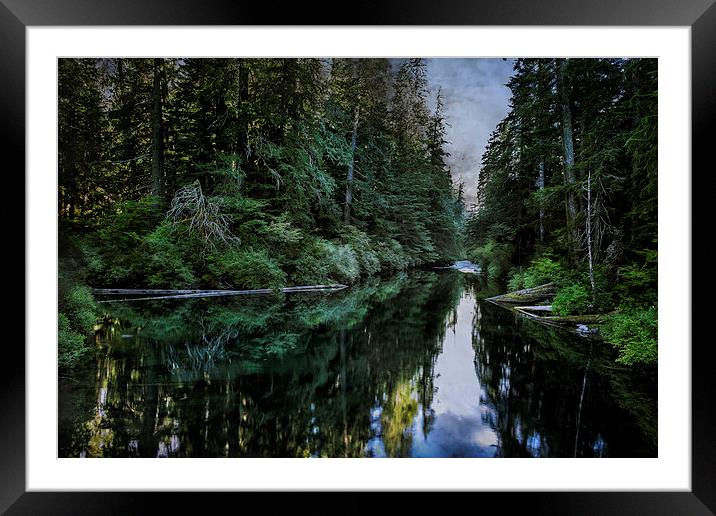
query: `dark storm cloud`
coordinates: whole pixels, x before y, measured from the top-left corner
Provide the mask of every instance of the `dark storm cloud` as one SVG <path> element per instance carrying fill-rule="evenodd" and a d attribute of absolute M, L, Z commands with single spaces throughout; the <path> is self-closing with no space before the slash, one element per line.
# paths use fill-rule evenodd
<path fill-rule="evenodd" d="M 427 67 L 428 82 L 431 94 L 431 108 L 433 108 L 438 88 L 442 89 L 445 119 L 448 124 L 446 150 L 452 155 L 446 160 L 455 181 L 463 180 L 468 207 L 474 202 L 477 177 L 479 171 L 481 158 L 490 135 L 497 125 L 508 112 L 510 91 L 505 85 L 512 73 L 513 60 L 493 59 L 458 59 L 436 58 L 425 60 Z"/>

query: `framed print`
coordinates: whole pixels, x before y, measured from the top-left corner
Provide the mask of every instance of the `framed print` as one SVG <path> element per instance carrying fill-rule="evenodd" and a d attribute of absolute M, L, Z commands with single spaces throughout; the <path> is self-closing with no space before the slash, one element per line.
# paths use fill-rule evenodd
<path fill-rule="evenodd" d="M 15 513 L 141 510 L 139 491 L 465 491 L 485 497 L 512 490 L 538 510 L 570 514 L 576 511 L 707 514 L 715 510 L 714 447 L 709 432 L 713 403 L 707 373 L 711 348 L 692 336 L 692 231 L 693 179 L 706 162 L 708 128 L 712 128 L 716 7 L 706 0 L 644 6 L 633 0 L 598 7 L 564 2 L 434 6 L 393 2 L 359 12 L 349 27 L 324 13 L 224 3 L 154 2 L 146 6 L 1 0 L 4 141 L 15 155 L 25 148 L 26 280 L 26 353 L 7 359 L 1 507 Z"/>

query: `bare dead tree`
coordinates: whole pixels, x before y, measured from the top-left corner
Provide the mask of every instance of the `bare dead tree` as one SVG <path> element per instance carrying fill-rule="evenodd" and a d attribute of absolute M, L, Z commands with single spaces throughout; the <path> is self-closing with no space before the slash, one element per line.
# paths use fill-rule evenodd
<path fill-rule="evenodd" d="M 354 172 L 355 156 L 357 133 L 359 124 L 360 108 L 357 106 L 355 112 L 351 142 L 351 155 L 350 162 L 348 167 L 344 209 L 344 221 L 345 225 L 350 225 L 351 221 L 352 190 Z"/>
<path fill-rule="evenodd" d="M 581 237 L 581 242 L 587 253 L 590 284 L 593 298 L 596 291 L 596 285 L 594 273 L 595 264 L 599 258 L 603 240 L 606 233 L 619 234 L 611 224 L 603 200 L 608 195 L 603 185 L 601 175 L 597 175 L 596 181 L 593 180 L 592 169 L 588 167 L 586 185 L 582 186 L 586 193 L 586 205 L 585 230 Z M 616 251 L 610 247 L 611 252 Z"/>
<path fill-rule="evenodd" d="M 178 189 L 172 200 L 170 208 L 165 217 L 171 221 L 175 228 L 181 225 L 186 225 L 190 234 L 196 234 L 203 242 L 206 248 L 212 250 L 219 244 L 230 246 L 238 245 L 240 242 L 239 238 L 232 234 L 230 228 L 231 218 L 222 212 L 220 203 L 210 201 L 203 193 L 198 180 L 193 183 Z"/>
<path fill-rule="evenodd" d="M 592 294 L 593 296 L 595 291 L 594 270 L 594 265 L 592 247 L 592 217 L 593 213 L 592 206 L 591 169 L 588 169 L 587 188 L 587 205 L 586 228 L 586 236 L 588 256 L 589 272 L 589 277 Z"/>

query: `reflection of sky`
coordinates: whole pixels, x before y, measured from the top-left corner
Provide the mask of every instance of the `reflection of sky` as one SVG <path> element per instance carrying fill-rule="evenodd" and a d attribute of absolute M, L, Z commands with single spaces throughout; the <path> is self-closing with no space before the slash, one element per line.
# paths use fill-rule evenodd
<path fill-rule="evenodd" d="M 490 409 L 480 405 L 480 384 L 475 371 L 474 362 L 474 351 L 472 345 L 472 325 L 477 303 L 474 297 L 468 293 L 464 293 L 457 307 L 457 320 L 454 328 L 448 328 L 443 342 L 441 354 L 437 358 L 434 371 L 434 385 L 436 390 L 431 407 L 435 415 L 435 422 L 426 438 L 423 431 L 423 407 L 419 407 L 412 426 L 413 438 L 411 456 L 418 457 L 494 457 L 498 441 L 495 431 L 482 422 L 483 412 Z M 376 436 L 368 444 L 369 456 L 386 456 L 380 437 Z M 380 409 L 374 409 L 371 417 L 373 434 L 379 433 L 380 422 Z"/>
<path fill-rule="evenodd" d="M 435 368 L 435 385 L 436 391 L 432 405 L 436 418 L 430 433 L 425 439 L 421 428 L 422 414 L 418 413 L 413 443 L 413 456 L 468 457 L 494 456 L 497 443 L 496 432 L 482 422 L 482 409 L 480 403 L 480 384 L 475 371 L 472 338 L 473 321 L 476 308 L 476 301 L 472 294 L 465 292 L 457 307 L 457 320 L 453 330 L 448 328 L 444 339 L 441 353 L 437 358 Z"/>
<path fill-rule="evenodd" d="M 453 331 L 448 328 L 442 347 L 443 351 L 437 358 L 435 368 L 435 385 L 437 390 L 432 407 L 437 415 L 444 414 L 450 414 L 457 417 L 468 417 L 479 410 L 480 386 L 474 367 L 474 351 L 472 345 L 472 325 L 475 309 L 475 301 L 471 294 L 464 294 L 457 307 L 457 321 Z"/>

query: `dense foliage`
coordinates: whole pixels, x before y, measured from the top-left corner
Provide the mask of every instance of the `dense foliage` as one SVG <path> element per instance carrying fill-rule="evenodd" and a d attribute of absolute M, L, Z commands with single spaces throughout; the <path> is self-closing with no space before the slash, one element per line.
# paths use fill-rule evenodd
<path fill-rule="evenodd" d="M 60 292 L 58 319 L 58 361 L 60 368 L 72 368 L 91 350 L 87 338 L 93 330 L 99 313 L 96 304 L 88 287 L 80 285 L 74 285 L 67 290 Z"/>
<path fill-rule="evenodd" d="M 445 126 L 440 98 L 431 114 L 424 63 L 418 58 L 392 63 L 384 59 L 61 59 L 60 64 L 60 160 L 59 219 L 77 237 L 94 285 L 132 287 L 262 287 L 329 282 L 351 283 L 362 276 L 458 258 L 461 205 L 444 160 Z"/>
<path fill-rule="evenodd" d="M 517 59 L 508 85 L 512 92 L 511 109 L 493 133 L 483 159 L 478 181 L 477 204 L 467 223 L 468 255 L 493 277 L 506 280 L 512 290 L 552 281 L 560 288 L 552 308 L 559 314 L 609 313 L 602 334 L 620 350 L 620 360 L 626 363 L 656 363 L 657 315 L 657 61 L 653 59 Z"/>
<path fill-rule="evenodd" d="M 61 258 L 78 249 L 72 268 L 87 284 L 104 287 L 207 288 L 259 288 L 355 281 L 373 274 L 459 258 L 463 207 L 445 162 L 445 128 L 440 97 L 430 102 L 423 60 L 345 59 L 116 59 L 60 59 L 59 64 L 59 174 L 58 211 L 63 242 Z M 80 342 L 75 333 L 67 342 Z M 61 331 L 69 327 L 62 318 Z"/>

